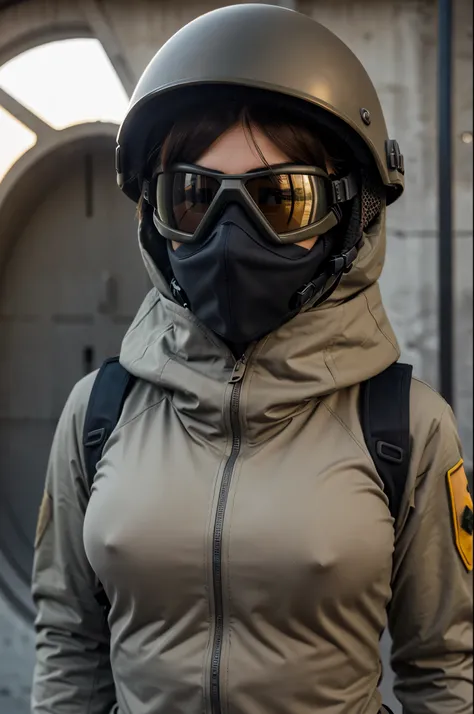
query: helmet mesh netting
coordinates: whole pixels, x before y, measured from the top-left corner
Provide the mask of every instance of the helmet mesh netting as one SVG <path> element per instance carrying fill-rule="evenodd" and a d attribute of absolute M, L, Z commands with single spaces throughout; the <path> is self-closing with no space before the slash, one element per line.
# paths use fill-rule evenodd
<path fill-rule="evenodd" d="M 368 173 L 364 172 L 362 182 L 362 192 L 361 196 L 362 200 L 362 222 L 363 230 L 366 230 L 370 225 L 380 214 L 382 207 L 384 192 L 384 188 L 379 181 L 374 180 Z"/>

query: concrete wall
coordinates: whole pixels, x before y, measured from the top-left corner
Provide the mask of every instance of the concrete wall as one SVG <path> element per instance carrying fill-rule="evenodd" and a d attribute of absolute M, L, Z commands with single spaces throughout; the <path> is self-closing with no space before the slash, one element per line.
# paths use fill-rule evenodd
<path fill-rule="evenodd" d="M 433 2 L 364 0 L 334 3 L 329 0 L 300 2 L 300 7 L 336 32 L 359 56 L 374 81 L 383 105 L 390 135 L 400 142 L 406 165 L 406 188 L 404 197 L 388 210 L 388 246 L 386 267 L 381 280 L 385 303 L 402 348 L 402 358 L 414 364 L 416 374 L 434 386 L 438 387 L 437 280 L 437 151 L 436 64 L 437 32 L 435 6 Z M 472 128 L 472 0 L 454 0 L 455 20 L 454 60 L 455 68 L 454 123 L 454 175 L 456 268 L 455 363 L 456 412 L 467 459 L 472 463 L 472 371 L 473 363 L 472 328 L 472 189 L 473 181 L 472 146 L 461 141 L 461 133 Z"/>

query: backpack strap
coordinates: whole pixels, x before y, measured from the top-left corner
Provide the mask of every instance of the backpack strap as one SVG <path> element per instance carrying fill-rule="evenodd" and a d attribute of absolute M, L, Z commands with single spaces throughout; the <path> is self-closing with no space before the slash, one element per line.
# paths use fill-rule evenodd
<path fill-rule="evenodd" d="M 366 443 L 379 475 L 383 482 L 385 492 L 388 498 L 391 515 L 396 521 L 407 481 L 410 459 L 410 391 L 413 369 L 411 365 L 394 363 L 384 371 L 365 382 L 361 386 L 360 406 L 362 427 Z"/>
<path fill-rule="evenodd" d="M 120 417 L 126 399 L 137 379 L 120 364 L 118 356 L 105 361 L 99 370 L 92 389 L 86 413 L 83 430 L 83 439 L 84 455 L 88 485 L 91 490 L 96 471 L 96 466 L 101 457 L 104 446 L 114 429 Z"/>

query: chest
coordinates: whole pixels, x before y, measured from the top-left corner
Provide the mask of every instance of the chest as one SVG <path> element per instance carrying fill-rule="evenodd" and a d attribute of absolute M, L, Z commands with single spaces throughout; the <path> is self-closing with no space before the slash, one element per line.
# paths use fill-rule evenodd
<path fill-rule="evenodd" d="M 288 608 L 296 601 L 313 609 L 317 603 L 337 593 L 340 598 L 354 600 L 379 586 L 386 591 L 389 586 L 393 545 L 393 525 L 380 481 L 362 446 L 325 410 L 303 412 L 261 444 L 249 445 L 243 437 L 237 448 L 231 439 L 212 443 L 194 439 L 165 403 L 119 430 L 111 440 L 101 462 L 86 517 L 84 535 L 87 554 L 99 577 L 110 588 L 139 598 L 153 592 L 155 603 L 163 606 L 179 597 L 204 597 L 211 585 L 217 552 L 223 576 L 237 596 L 281 608 L 286 597 Z"/>

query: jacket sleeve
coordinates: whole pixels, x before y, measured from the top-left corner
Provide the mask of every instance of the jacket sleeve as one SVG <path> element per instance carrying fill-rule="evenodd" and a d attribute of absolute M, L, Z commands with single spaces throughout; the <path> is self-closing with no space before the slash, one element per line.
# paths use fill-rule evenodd
<path fill-rule="evenodd" d="M 32 714 L 108 714 L 115 709 L 115 691 L 109 656 L 109 632 L 104 612 L 96 600 L 97 581 L 86 557 L 83 545 L 83 523 L 89 495 L 85 475 L 81 446 L 83 420 L 94 375 L 89 375 L 74 388 L 61 416 L 53 442 L 46 479 L 45 490 L 37 526 L 32 592 L 37 609 L 36 628 L 36 658 L 32 694 Z"/>
<path fill-rule="evenodd" d="M 405 714 L 473 714 L 473 633 L 472 552 L 472 533 L 463 532 L 464 553 L 458 546 L 457 534 L 459 511 L 472 505 L 462 464 L 461 449 L 452 410 L 443 401 L 440 419 L 431 418 L 431 425 L 421 445 L 415 440 L 416 475 L 413 479 L 405 521 L 399 531 L 395 546 L 391 604 L 389 608 L 389 627 L 392 638 L 392 666 L 396 675 L 394 688 Z M 456 471 L 458 489 L 455 502 L 450 497 L 449 473 Z M 438 407 L 442 399 L 436 394 Z"/>

